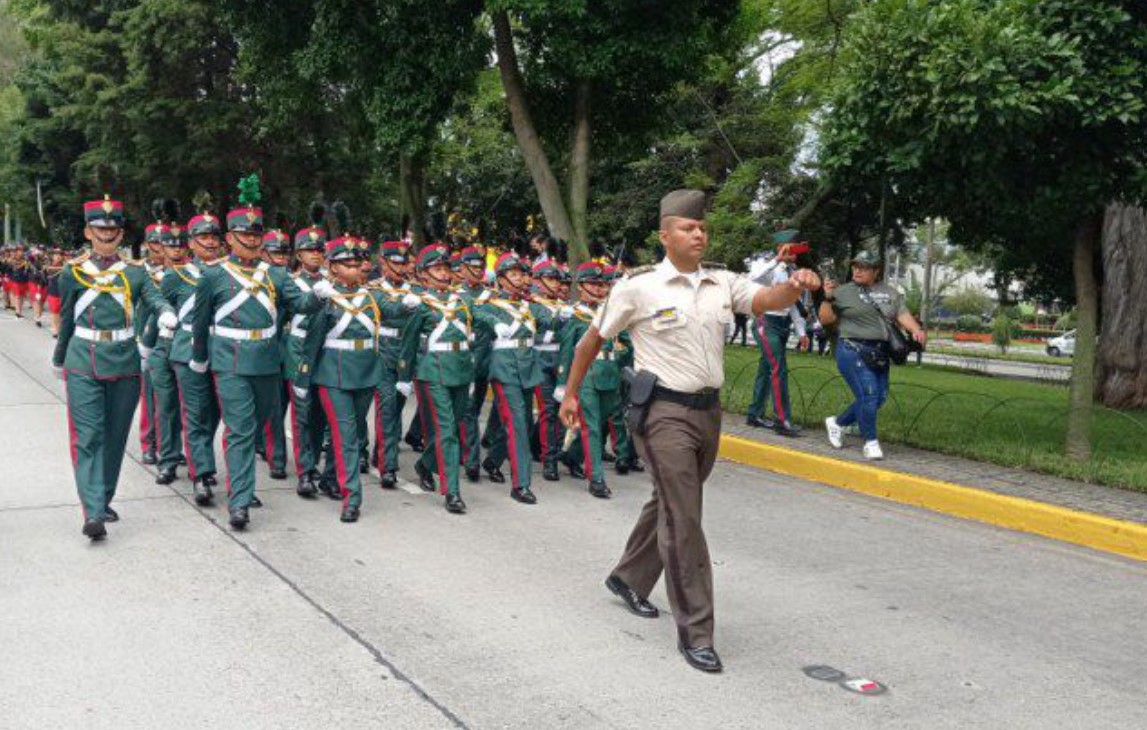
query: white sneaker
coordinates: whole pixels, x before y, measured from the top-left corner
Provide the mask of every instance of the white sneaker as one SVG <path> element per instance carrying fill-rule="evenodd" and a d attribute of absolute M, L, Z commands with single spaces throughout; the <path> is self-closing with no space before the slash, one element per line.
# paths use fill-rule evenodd
<path fill-rule="evenodd" d="M 878 440 L 872 440 L 865 443 L 863 449 L 863 454 L 866 459 L 873 460 L 883 460 L 884 456 Z"/>
<path fill-rule="evenodd" d="M 829 417 L 825 419 L 825 425 L 829 442 L 836 449 L 842 448 L 843 444 L 843 428 L 837 424 L 835 417 Z"/>

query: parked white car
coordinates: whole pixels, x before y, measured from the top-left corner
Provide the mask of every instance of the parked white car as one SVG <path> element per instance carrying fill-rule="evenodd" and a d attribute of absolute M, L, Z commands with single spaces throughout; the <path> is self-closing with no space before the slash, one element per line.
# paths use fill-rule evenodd
<path fill-rule="evenodd" d="M 1063 356 L 1070 357 L 1074 355 L 1076 330 L 1071 330 L 1058 337 L 1052 338 L 1047 341 L 1046 350 L 1047 354 L 1053 357 L 1059 357 Z"/>

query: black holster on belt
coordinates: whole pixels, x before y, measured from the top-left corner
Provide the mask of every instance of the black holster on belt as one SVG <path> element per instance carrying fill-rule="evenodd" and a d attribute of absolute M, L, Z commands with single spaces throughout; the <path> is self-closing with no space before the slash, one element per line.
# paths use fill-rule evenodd
<path fill-rule="evenodd" d="M 626 414 L 626 424 L 631 434 L 643 436 L 645 432 L 646 420 L 650 406 L 653 400 L 659 377 L 648 371 L 636 371 L 629 366 L 623 369 L 622 377 L 628 385 L 628 400 Z"/>

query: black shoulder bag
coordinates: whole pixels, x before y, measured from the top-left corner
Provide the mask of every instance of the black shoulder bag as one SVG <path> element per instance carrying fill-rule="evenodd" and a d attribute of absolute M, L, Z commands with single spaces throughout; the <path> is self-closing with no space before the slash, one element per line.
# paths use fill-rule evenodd
<path fill-rule="evenodd" d="M 862 289 L 858 289 L 858 295 L 860 299 L 875 309 L 879 315 L 884 326 L 888 342 L 888 356 L 893 364 L 902 365 L 906 363 L 909 355 L 914 349 L 914 342 L 907 337 L 898 323 L 885 315 L 878 305 L 873 301 L 868 292 Z"/>

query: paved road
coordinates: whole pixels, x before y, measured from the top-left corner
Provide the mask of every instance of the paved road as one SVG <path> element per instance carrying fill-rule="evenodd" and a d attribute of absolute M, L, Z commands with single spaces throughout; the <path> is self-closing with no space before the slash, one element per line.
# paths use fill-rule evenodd
<path fill-rule="evenodd" d="M 64 409 L 45 363 L 50 341 L 43 331 L 0 317 L 0 625 L 0 703 L 3 728 L 440 728 L 761 728 L 1109 728 L 1147 725 L 1141 682 L 1147 668 L 1147 568 L 1141 564 L 722 463 L 710 483 L 706 503 L 717 590 L 718 644 L 728 671 L 711 677 L 689 669 L 674 651 L 672 620 L 645 621 L 632 617 L 600 586 L 649 488 L 643 478 L 613 478 L 616 499 L 600 503 L 571 481 L 539 486 L 540 505 L 525 508 L 488 483 L 466 488 L 471 515 L 453 518 L 432 497 L 370 488 L 361 523 L 343 526 L 331 501 L 304 502 L 278 483 L 261 480 L 264 507 L 247 534 L 230 533 L 219 508 L 200 511 L 189 502 L 186 480 L 164 489 L 134 460 L 126 464 L 118 507 L 123 518 L 104 544 L 91 545 L 79 535 L 80 519 L 66 456 Z M 865 698 L 802 675 L 802 666 L 826 664 L 888 683 L 888 695 Z M 651 599 L 667 606 L 660 585 Z"/>
<path fill-rule="evenodd" d="M 974 353 L 965 356 L 925 352 L 923 357 L 924 363 L 941 365 L 979 372 L 995 376 L 1036 381 L 1067 384 L 1071 377 L 1072 369 L 1069 360 L 1066 365 L 1032 363 L 988 358 Z"/>

